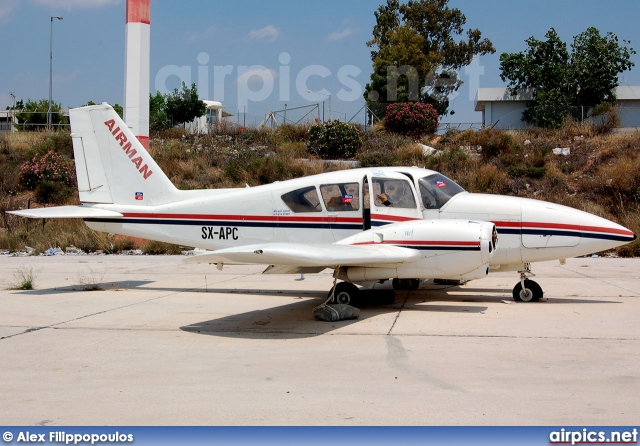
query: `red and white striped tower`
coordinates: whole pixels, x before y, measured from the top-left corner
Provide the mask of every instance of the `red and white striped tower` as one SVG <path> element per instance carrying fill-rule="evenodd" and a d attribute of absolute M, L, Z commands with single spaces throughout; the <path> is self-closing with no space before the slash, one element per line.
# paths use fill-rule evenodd
<path fill-rule="evenodd" d="M 149 148 L 149 104 L 150 82 L 150 0 L 127 0 L 126 7 L 126 30 L 125 79 L 124 120 L 145 148 Z"/>

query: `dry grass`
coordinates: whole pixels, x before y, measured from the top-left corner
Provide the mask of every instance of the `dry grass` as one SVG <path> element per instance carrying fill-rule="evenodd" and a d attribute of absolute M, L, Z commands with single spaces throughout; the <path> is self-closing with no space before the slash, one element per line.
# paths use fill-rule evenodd
<path fill-rule="evenodd" d="M 25 152 L 30 150 L 34 147 L 43 143 L 48 137 L 48 133 L 44 132 L 14 132 L 4 136 L 7 140 L 10 146 L 12 151 L 19 152 Z"/>
<path fill-rule="evenodd" d="M 10 221 L 10 228 L 0 233 L 0 249 L 12 251 L 24 251 L 26 246 L 33 248 L 38 252 L 43 252 L 49 248 L 60 247 L 63 251 L 68 247 L 73 245 L 87 252 L 92 252 L 100 250 L 109 251 L 112 237 L 107 234 L 93 231 L 88 228 L 82 220 L 76 219 L 38 220 L 25 219 L 20 217 L 8 216 Z"/>
<path fill-rule="evenodd" d="M 148 240 L 141 246 L 141 250 L 146 254 L 153 255 L 167 254 L 168 255 L 177 255 L 182 253 L 186 248 L 182 246 L 177 245 L 163 242 Z"/>
<path fill-rule="evenodd" d="M 104 291 L 104 278 L 106 274 L 106 270 L 102 271 L 98 271 L 94 270 L 87 266 L 88 272 L 80 275 L 78 281 L 82 287 L 82 291 Z"/>
<path fill-rule="evenodd" d="M 9 286 L 8 290 L 15 290 L 26 291 L 35 289 L 35 282 L 38 272 L 32 267 L 23 266 L 18 269 L 14 275 L 14 282 Z"/>
<path fill-rule="evenodd" d="M 591 125 L 568 121 L 559 129 L 551 131 L 534 128 L 516 132 L 505 132 L 494 130 L 451 132 L 426 142 L 442 151 L 436 156 L 425 156 L 421 147 L 405 137 L 387 134 L 379 124 L 374 131 L 361 134 L 364 144 L 357 156 L 362 166 L 402 165 L 426 167 L 439 171 L 457 181 L 469 191 L 523 196 L 564 204 L 616 221 L 640 234 L 640 134 L 624 135 L 601 134 Z M 151 141 L 150 152 L 178 189 L 193 189 L 252 186 L 345 168 L 339 165 L 326 165 L 310 156 L 306 148 L 308 127 L 287 125 L 275 129 L 244 129 L 234 123 L 224 123 L 211 135 L 188 135 L 180 128 L 158 133 Z M 64 248 L 73 245 L 87 252 L 101 250 L 107 252 L 136 249 L 149 253 L 178 252 L 182 248 L 172 245 L 113 236 L 89 230 L 80 220 L 52 220 L 45 223 L 7 215 L 3 211 L 27 207 L 27 200 L 34 197 L 33 193 L 21 191 L 18 179 L 19 165 L 34 154 L 50 149 L 71 156 L 71 141 L 68 133 L 19 133 L 0 136 L 0 160 L 5 170 L 0 177 L 0 249 L 21 250 L 27 245 L 41 252 L 50 247 Z M 618 249 L 620 255 L 640 255 L 640 241 Z M 552 148 L 570 147 L 571 156 L 553 156 Z M 75 197 L 64 204 L 73 204 L 78 201 Z M 479 146 L 483 149 L 478 153 L 474 150 Z"/>
<path fill-rule="evenodd" d="M 420 145 L 416 144 L 410 144 L 412 145 L 401 146 L 395 150 L 395 164 L 402 166 L 425 166 L 427 161 L 428 156 L 425 155 L 423 149 Z"/>

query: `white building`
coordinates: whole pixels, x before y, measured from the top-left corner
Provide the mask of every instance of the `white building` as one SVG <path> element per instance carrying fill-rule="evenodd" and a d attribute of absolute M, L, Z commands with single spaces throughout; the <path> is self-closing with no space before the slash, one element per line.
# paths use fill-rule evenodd
<path fill-rule="evenodd" d="M 190 123 L 186 123 L 186 129 L 192 133 L 207 134 L 212 128 L 215 128 L 216 123 L 220 122 L 223 117 L 223 107 L 222 103 L 217 101 L 203 100 L 206 105 L 206 111 L 205 115 L 195 119 Z"/>
<path fill-rule="evenodd" d="M 475 111 L 482 112 L 482 120 L 483 126 L 501 129 L 521 129 L 527 127 L 528 123 L 522 121 L 522 113 L 526 108 L 527 103 L 533 99 L 532 90 L 524 90 L 515 95 L 510 95 L 508 88 L 479 88 L 475 100 Z M 618 86 L 616 92 L 618 114 L 620 118 L 620 127 L 627 128 L 640 128 L 640 86 Z"/>
<path fill-rule="evenodd" d="M 15 115 L 21 111 L 18 110 L 0 110 L 0 133 L 14 132 L 18 129 L 16 127 L 17 121 Z"/>

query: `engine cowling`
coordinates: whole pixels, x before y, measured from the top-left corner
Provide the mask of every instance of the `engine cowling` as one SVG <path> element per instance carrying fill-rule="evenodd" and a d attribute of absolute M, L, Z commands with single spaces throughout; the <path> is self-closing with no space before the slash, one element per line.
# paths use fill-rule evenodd
<path fill-rule="evenodd" d="M 368 230 L 338 242 L 338 244 L 363 245 L 374 244 L 385 244 L 420 250 L 421 258 L 416 262 L 378 267 L 349 267 L 341 268 L 335 273 L 339 279 L 355 283 L 393 278 L 406 279 L 417 278 L 421 279 L 434 278 L 468 280 L 483 277 L 488 274 L 489 266 L 497 247 L 497 233 L 494 224 L 490 222 L 455 220 L 414 220 L 384 226 Z"/>

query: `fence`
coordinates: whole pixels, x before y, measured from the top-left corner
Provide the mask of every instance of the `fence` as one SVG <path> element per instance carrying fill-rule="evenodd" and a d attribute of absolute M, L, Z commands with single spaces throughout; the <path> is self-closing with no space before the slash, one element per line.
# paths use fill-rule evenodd
<path fill-rule="evenodd" d="M 18 131 L 36 131 L 48 129 L 46 112 L 27 112 L 15 110 L 5 110 L 0 112 L 0 133 L 8 133 Z M 54 122 L 51 126 L 54 130 L 64 129 L 70 127 L 68 113 L 52 113 L 52 118 Z"/>

